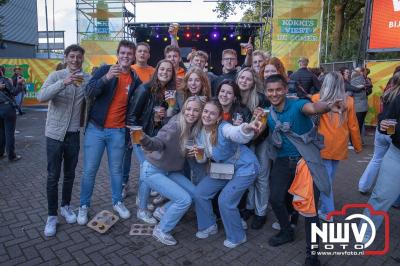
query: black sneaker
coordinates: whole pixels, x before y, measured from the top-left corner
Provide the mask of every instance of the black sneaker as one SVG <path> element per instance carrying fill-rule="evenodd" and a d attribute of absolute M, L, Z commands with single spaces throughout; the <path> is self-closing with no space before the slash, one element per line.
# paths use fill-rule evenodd
<path fill-rule="evenodd" d="M 254 215 L 254 210 L 244 209 L 245 210 L 241 211 L 241 216 L 243 219 L 243 220 L 247 221 L 250 217 Z"/>
<path fill-rule="evenodd" d="M 262 216 L 254 215 L 251 226 L 252 229 L 257 230 L 261 229 L 266 222 L 266 216 Z"/>
<path fill-rule="evenodd" d="M 270 238 L 268 242 L 270 246 L 272 246 L 274 247 L 282 245 L 286 243 L 293 242 L 294 240 L 294 232 L 292 228 L 290 228 L 286 230 L 281 230 L 278 234 Z"/>
<path fill-rule="evenodd" d="M 10 159 L 9 160 L 10 162 L 14 162 L 20 160 L 22 157 L 20 155 L 16 155 Z"/>

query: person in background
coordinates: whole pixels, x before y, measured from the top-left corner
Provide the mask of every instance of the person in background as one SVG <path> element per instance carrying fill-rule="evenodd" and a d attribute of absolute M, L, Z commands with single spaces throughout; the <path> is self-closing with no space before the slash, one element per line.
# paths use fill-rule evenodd
<path fill-rule="evenodd" d="M 180 66 L 181 58 L 181 53 L 179 47 L 173 45 L 169 45 L 165 47 L 164 52 L 165 59 L 166 59 L 172 62 L 174 66 L 174 71 L 176 75 L 176 89 L 178 90 L 182 90 L 183 88 L 183 79 L 186 73 L 185 69 Z"/>
<path fill-rule="evenodd" d="M 17 95 L 16 94 L 15 99 L 17 106 L 17 108 L 19 115 L 23 115 L 25 112 L 24 113 L 22 109 L 22 105 L 24 98 L 25 94 L 27 93 L 25 80 L 22 75 L 22 68 L 18 66 L 14 68 L 14 73 L 12 77 L 13 85 L 15 87 Z"/>
<path fill-rule="evenodd" d="M 135 64 L 131 67 L 136 73 L 142 82 L 145 83 L 149 82 L 154 73 L 154 69 L 152 66 L 148 65 L 148 61 L 150 57 L 150 47 L 148 43 L 144 42 L 139 42 L 136 47 L 135 58 Z M 122 197 L 124 198 L 128 195 L 129 187 L 129 177 L 131 166 L 132 153 L 133 149 L 131 145 L 127 145 L 124 155 L 123 160 L 123 184 Z"/>
<path fill-rule="evenodd" d="M 85 104 L 84 93 L 84 89 L 90 79 L 90 75 L 82 71 L 82 66 L 85 50 L 78 45 L 69 45 L 64 52 L 66 68 L 50 73 L 43 85 L 37 96 L 38 102 L 48 102 L 48 108 L 45 133 L 46 139 L 47 167 L 48 176 L 47 179 L 47 190 L 48 216 L 44 232 L 45 236 L 54 236 L 56 232 L 58 205 L 58 189 L 61 170 L 63 165 L 63 182 L 62 189 L 61 214 L 65 219 L 67 223 L 71 224 L 76 222 L 76 215 L 70 205 L 71 198 L 75 176 L 75 170 L 78 162 L 80 146 L 80 127 L 83 126 L 83 119 Z"/>
<path fill-rule="evenodd" d="M 347 145 L 349 141 L 349 137 L 351 137 L 355 150 L 358 154 L 362 150 L 361 137 L 359 132 L 356 114 L 354 108 L 354 100 L 345 93 L 344 81 L 340 73 L 336 72 L 331 72 L 326 75 L 319 94 L 314 94 L 311 101 L 316 102 L 320 101 L 327 102 L 334 102 L 338 100 L 343 100 L 345 112 L 338 114 L 332 112 L 326 113 L 319 117 L 318 128 L 319 133 L 324 136 L 324 147 L 321 151 L 321 156 L 325 165 L 328 174 L 331 187 L 330 195 L 320 194 L 320 201 L 319 216 L 321 220 L 332 222 L 333 218 L 327 220 L 327 214 L 335 210 L 333 184 L 337 168 L 340 161 L 347 159 L 348 155 Z"/>
<path fill-rule="evenodd" d="M 352 95 L 354 99 L 355 109 L 357 117 L 360 133 L 361 135 L 366 115 L 368 111 L 368 101 L 366 89 L 366 81 L 362 72 L 359 68 L 358 70 L 353 71 L 350 82 L 353 87 Z"/>
<path fill-rule="evenodd" d="M 237 70 L 236 67 L 238 62 L 237 58 L 237 54 L 235 50 L 231 49 L 224 49 L 222 53 L 222 58 L 221 63 L 223 67 L 222 70 L 222 74 L 218 76 L 213 80 L 212 81 L 211 85 L 212 91 L 212 96 L 216 96 L 216 90 L 218 86 L 222 81 L 227 79 L 230 80 L 235 80 L 237 74 Z"/>
<path fill-rule="evenodd" d="M 177 103 L 176 108 L 177 106 L 177 111 L 181 109 L 186 99 L 192 96 L 199 96 L 203 103 L 210 99 L 211 95 L 211 90 L 210 85 L 208 81 L 206 73 L 201 69 L 197 67 L 191 67 L 186 74 L 183 81 L 184 87 L 184 91 L 177 91 L 176 95 Z"/>
<path fill-rule="evenodd" d="M 260 78 L 265 81 L 269 76 L 275 74 L 279 74 L 283 76 L 288 80 L 288 79 L 284 65 L 280 59 L 276 57 L 273 57 L 268 60 L 267 59 L 261 67 L 259 74 Z"/>
<path fill-rule="evenodd" d="M 4 66 L 0 66 L 0 159 L 5 158 L 5 150 L 7 153 L 7 155 L 10 162 L 14 162 L 19 160 L 23 157 L 15 153 L 15 138 L 16 116 L 16 112 L 17 106 L 14 99 L 16 92 L 11 80 L 4 76 L 5 70 Z"/>
<path fill-rule="evenodd" d="M 234 81 L 230 80 L 225 80 L 217 87 L 217 96 L 220 103 L 223 109 L 223 120 L 228 122 L 233 125 L 237 126 L 243 123 L 250 123 L 252 115 L 251 111 L 247 107 L 247 106 L 241 103 L 241 99 L 240 90 L 238 86 Z"/>
<path fill-rule="evenodd" d="M 151 137 L 155 136 L 162 127 L 173 114 L 174 106 L 169 106 L 167 102 L 166 92 L 176 92 L 176 78 L 174 65 L 170 60 L 164 59 L 158 62 L 151 80 L 147 83 L 143 84 L 135 90 L 132 101 L 129 107 L 127 118 L 127 125 L 132 126 L 141 126 L 145 134 Z M 143 172 L 141 171 L 139 179 L 137 202 L 138 207 L 137 212 L 137 218 L 149 224 L 156 224 L 157 222 L 152 216 L 150 212 L 154 207 L 149 202 L 150 192 L 150 188 L 143 180 Z M 145 160 L 143 149 L 139 144 L 133 144 L 133 151 L 141 167 Z"/>
<path fill-rule="evenodd" d="M 206 175 L 195 188 L 194 195 L 198 227 L 197 238 L 204 239 L 218 232 L 218 229 L 215 216 L 212 209 L 211 199 L 220 191 L 218 202 L 220 212 L 226 235 L 224 246 L 230 248 L 234 248 L 247 241 L 246 234 L 244 230 L 239 211 L 237 207 L 243 194 L 254 181 L 259 171 L 259 165 L 257 159 L 252 151 L 244 144 L 250 141 L 261 125 L 257 118 L 249 124 L 244 123 L 239 126 L 234 126 L 222 120 L 223 109 L 217 99 L 213 99 L 207 102 L 203 110 L 202 117 L 202 128 L 196 141 L 205 147 L 205 155 L 203 160 L 198 160 L 199 163 L 204 163 L 209 160 L 213 162 L 233 164 L 235 169 L 232 179 L 217 179 Z"/>
<path fill-rule="evenodd" d="M 309 96 L 308 98 L 311 98 L 311 94 L 312 95 L 316 93 L 319 92 L 321 86 L 320 81 L 319 81 L 317 76 L 311 72 L 308 68 L 309 61 L 308 58 L 302 57 L 298 60 L 299 65 L 299 69 L 291 75 L 291 80 L 293 80 L 299 83 L 304 90 Z"/>
<path fill-rule="evenodd" d="M 374 146 L 374 151 L 373 156 L 371 160 L 368 164 L 359 180 L 358 188 L 359 192 L 363 195 L 367 195 L 372 189 L 375 183 L 378 172 L 382 163 L 382 159 L 386 153 L 389 148 L 392 141 L 391 140 L 390 135 L 387 135 L 380 132 L 378 126 L 375 131 Z M 394 74 L 388 83 L 381 98 L 381 111 L 378 116 L 378 121 L 383 115 L 383 106 L 390 106 L 390 97 L 392 90 L 400 91 L 400 68 L 399 71 L 394 73 Z"/>
<path fill-rule="evenodd" d="M 132 41 L 122 40 L 118 43 L 117 54 L 118 62 L 113 65 L 104 65 L 99 68 L 91 79 L 85 89 L 85 96 L 92 101 L 91 107 L 88 116 L 88 124 L 86 127 L 84 143 L 84 152 L 83 175 L 81 179 L 80 202 L 80 206 L 77 219 L 78 224 L 85 225 L 88 221 L 88 212 L 94 187 L 96 175 L 102 159 L 104 151 L 106 148 L 109 168 L 112 197 L 113 210 L 117 212 L 121 218 L 126 219 L 130 217 L 130 213 L 123 202 L 122 195 L 122 163 L 126 145 L 127 131 L 126 133 L 127 117 L 127 111 L 129 107 L 135 99 L 133 95 L 141 83 L 140 79 L 137 75 L 131 68 L 133 61 L 134 63 L 136 46 Z"/>
<path fill-rule="evenodd" d="M 256 73 L 260 73 L 261 67 L 263 65 L 266 60 L 265 56 L 263 51 L 259 50 L 254 50 L 252 54 L 252 60 L 251 67 Z"/>

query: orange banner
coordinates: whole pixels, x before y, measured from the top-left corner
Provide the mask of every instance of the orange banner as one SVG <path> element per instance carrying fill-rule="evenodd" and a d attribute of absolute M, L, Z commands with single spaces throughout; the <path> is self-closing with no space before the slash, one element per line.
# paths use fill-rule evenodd
<path fill-rule="evenodd" d="M 374 0 L 373 3 L 372 18 L 371 22 L 370 37 L 369 49 L 393 49 L 400 50 L 400 0 Z"/>

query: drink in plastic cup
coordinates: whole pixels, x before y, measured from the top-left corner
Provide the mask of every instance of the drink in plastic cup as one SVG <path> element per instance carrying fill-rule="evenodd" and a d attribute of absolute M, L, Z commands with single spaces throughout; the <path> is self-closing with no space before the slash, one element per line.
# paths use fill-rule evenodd
<path fill-rule="evenodd" d="M 264 125 L 265 124 L 267 123 L 268 116 L 270 111 L 271 110 L 267 109 L 262 110 L 264 111 L 261 121 Z"/>
<path fill-rule="evenodd" d="M 140 126 L 131 126 L 130 129 L 131 140 L 133 144 L 140 144 L 140 141 L 143 135 L 143 128 Z"/>
<path fill-rule="evenodd" d="M 166 91 L 167 102 L 169 107 L 171 107 L 175 105 L 176 103 L 175 91 L 171 90 L 170 91 Z"/>
<path fill-rule="evenodd" d="M 197 147 L 196 155 L 195 153 L 196 160 L 201 161 L 204 159 L 204 146 L 202 145 L 197 145 L 196 149 Z"/>
<path fill-rule="evenodd" d="M 161 122 L 161 117 L 159 116 L 159 112 L 161 111 L 163 107 L 161 106 L 156 106 L 153 108 L 154 112 L 154 122 L 158 123 Z"/>
<path fill-rule="evenodd" d="M 173 35 L 177 35 L 177 34 L 179 30 L 179 25 L 180 27 L 179 23 L 171 23 L 171 26 L 173 26 L 173 29 L 172 33 Z"/>
<path fill-rule="evenodd" d="M 84 78 L 83 73 L 76 73 L 75 75 L 77 79 L 77 80 L 74 81 L 74 85 L 77 87 L 80 87 L 82 84 L 84 80 Z"/>
<path fill-rule="evenodd" d="M 240 43 L 241 51 L 241 55 L 247 55 L 247 47 L 246 49 L 247 43 Z"/>
<path fill-rule="evenodd" d="M 397 124 L 397 120 L 395 119 L 387 119 L 385 120 L 389 122 L 389 124 L 387 130 L 387 134 L 390 135 L 394 135 L 395 133 L 395 129 Z"/>

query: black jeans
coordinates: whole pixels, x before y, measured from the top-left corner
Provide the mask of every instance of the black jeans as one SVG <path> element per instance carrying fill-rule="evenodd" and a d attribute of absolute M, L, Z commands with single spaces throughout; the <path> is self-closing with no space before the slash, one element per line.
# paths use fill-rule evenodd
<path fill-rule="evenodd" d="M 14 132 L 15 134 L 16 120 L 16 113 L 14 108 L 10 104 L 6 104 L 0 103 L 0 155 L 3 155 L 6 150 L 9 160 L 13 159 L 16 155 L 15 154 L 15 137 Z"/>
<path fill-rule="evenodd" d="M 367 115 L 367 112 L 357 112 L 356 115 L 359 127 L 360 134 L 362 134 L 362 131 L 366 115 Z"/>
<path fill-rule="evenodd" d="M 274 163 L 271 171 L 270 180 L 270 202 L 275 215 L 279 222 L 282 230 L 286 230 L 290 227 L 289 214 L 294 212 L 292 202 L 293 196 L 287 192 L 294 180 L 297 163 L 300 157 L 283 157 L 281 158 L 277 158 Z M 306 256 L 318 257 L 316 255 L 311 253 L 311 251 L 317 251 L 318 249 L 311 250 L 311 224 L 316 223 L 319 227 L 319 220 L 318 215 L 313 217 L 305 217 L 306 247 Z M 314 184 L 314 198 L 316 211 L 318 212 L 319 190 Z"/>
<path fill-rule="evenodd" d="M 287 230 L 290 226 L 289 216 L 294 210 L 292 204 L 293 196 L 288 193 L 288 190 L 292 183 L 295 175 L 297 163 L 300 157 L 282 157 L 276 159 L 274 163 L 271 171 L 270 180 L 270 202 L 274 213 L 279 222 L 280 226 L 282 230 Z"/>
<path fill-rule="evenodd" d="M 64 174 L 62 192 L 62 199 L 61 206 L 69 205 L 70 204 L 73 185 L 75 177 L 75 169 L 78 161 L 80 146 L 80 137 L 79 132 L 67 132 L 64 141 L 59 141 L 46 137 L 47 163 L 47 169 L 48 173 L 47 186 L 48 214 L 50 216 L 56 216 L 58 208 L 58 183 L 59 181 L 62 163 L 63 163 L 63 172 Z"/>

